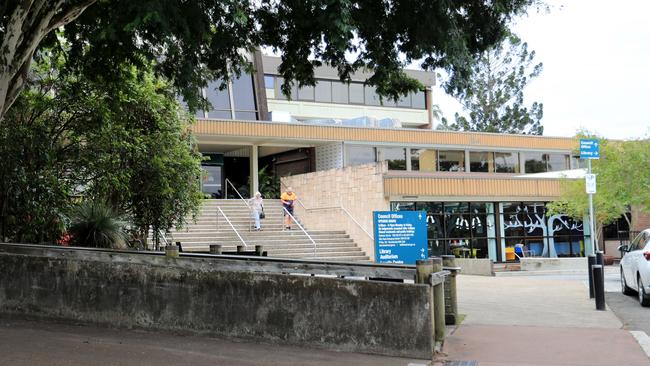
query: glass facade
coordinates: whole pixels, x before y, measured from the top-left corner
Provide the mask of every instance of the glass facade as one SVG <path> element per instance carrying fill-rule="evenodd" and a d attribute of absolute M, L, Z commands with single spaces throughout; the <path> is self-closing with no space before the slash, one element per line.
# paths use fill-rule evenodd
<path fill-rule="evenodd" d="M 415 171 L 434 172 L 437 170 L 437 160 L 436 155 L 437 151 L 432 149 L 419 149 L 411 148 L 411 170 Z"/>
<path fill-rule="evenodd" d="M 378 160 L 382 161 L 386 160 L 388 165 L 389 170 L 407 170 L 406 152 L 406 148 L 384 147 L 378 149 Z"/>
<path fill-rule="evenodd" d="M 255 94 L 253 80 L 251 74 L 242 74 L 239 78 L 234 78 L 230 84 L 223 85 L 222 80 L 210 81 L 204 90 L 204 94 L 210 105 L 210 109 L 205 111 L 199 110 L 196 115 L 199 118 L 222 119 L 255 120 L 259 120 L 258 110 L 255 99 Z M 232 101 L 235 106 L 230 106 Z M 265 78 L 265 83 L 268 82 Z"/>
<path fill-rule="evenodd" d="M 438 153 L 438 171 L 444 171 L 461 172 L 465 171 L 465 152 L 461 150 L 455 151 L 449 151 L 440 150 Z"/>
<path fill-rule="evenodd" d="M 371 146 L 355 145 L 348 145 L 345 150 L 346 166 L 353 166 L 372 163 L 377 161 L 376 158 L 376 152 L 375 148 Z"/>
<path fill-rule="evenodd" d="M 557 171 L 567 170 L 570 169 L 570 155 L 566 154 L 558 153 L 530 152 L 523 153 L 525 161 L 525 173 L 537 173 Z"/>
<path fill-rule="evenodd" d="M 427 215 L 429 255 L 453 254 L 457 256 L 475 258 L 490 258 L 496 261 L 506 261 L 506 248 L 517 248 L 518 255 L 538 257 L 574 257 L 585 256 L 586 250 L 585 245 L 589 240 L 589 232 L 585 233 L 582 223 L 562 215 L 547 216 L 545 202 L 408 202 L 391 202 L 391 210 L 417 210 L 426 211 Z"/>
<path fill-rule="evenodd" d="M 402 97 L 396 102 L 387 98 L 381 99 L 377 93 L 374 86 L 367 86 L 360 82 L 343 83 L 338 80 L 331 80 L 317 79 L 314 87 L 303 87 L 299 89 L 295 85 L 292 87 L 291 94 L 292 99 L 325 103 L 353 104 L 362 105 L 393 107 L 417 109 L 426 109 L 425 93 L 422 91 L 415 92 Z M 286 100 L 287 98 L 281 91 L 281 86 L 283 82 L 283 78 L 278 76 L 270 75 L 265 75 L 265 87 L 269 89 L 274 89 L 274 98 Z M 269 87 L 270 81 L 266 79 L 274 79 L 273 87 Z"/>

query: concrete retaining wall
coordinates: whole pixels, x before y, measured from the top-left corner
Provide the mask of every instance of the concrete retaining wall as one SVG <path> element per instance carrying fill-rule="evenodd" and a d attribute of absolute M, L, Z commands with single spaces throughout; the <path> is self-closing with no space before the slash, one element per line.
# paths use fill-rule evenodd
<path fill-rule="evenodd" d="M 466 275 L 475 275 L 490 276 L 494 276 L 494 265 L 492 260 L 487 258 L 483 259 L 457 258 L 455 260 L 457 266 L 461 267 L 461 274 Z"/>
<path fill-rule="evenodd" d="M 319 347 L 341 350 L 430 359 L 433 348 L 431 305 L 431 288 L 426 285 L 346 280 L 344 279 L 220 270 L 206 265 L 209 261 L 203 260 L 201 265 L 183 265 L 189 258 L 172 259 L 157 255 L 79 251 L 74 250 L 51 252 L 21 248 L 13 253 L 5 247 L 0 252 L 0 313 L 106 324 L 113 326 L 186 331 Z"/>
<path fill-rule="evenodd" d="M 520 260 L 521 270 L 524 271 L 580 271 L 582 270 L 587 271 L 587 257 L 577 257 L 575 258 L 523 258 Z"/>

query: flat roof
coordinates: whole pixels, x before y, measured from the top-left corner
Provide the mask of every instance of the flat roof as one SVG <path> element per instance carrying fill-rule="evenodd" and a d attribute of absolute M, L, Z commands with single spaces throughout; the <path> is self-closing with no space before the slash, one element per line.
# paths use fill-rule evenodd
<path fill-rule="evenodd" d="M 404 69 L 404 72 L 409 76 L 419 81 L 426 86 L 432 86 L 436 85 L 436 80 L 435 73 L 421 70 Z M 278 68 L 281 62 L 281 58 L 276 56 L 262 55 L 263 70 L 265 74 L 279 75 Z M 315 69 L 315 77 L 322 79 L 340 80 L 337 70 L 331 66 L 324 65 Z M 351 80 L 356 81 L 364 82 L 373 75 L 371 71 L 359 71 L 351 75 Z"/>

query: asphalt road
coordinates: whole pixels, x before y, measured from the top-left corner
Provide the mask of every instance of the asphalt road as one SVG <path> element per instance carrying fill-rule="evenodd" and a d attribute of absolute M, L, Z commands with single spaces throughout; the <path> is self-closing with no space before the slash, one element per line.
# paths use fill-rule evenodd
<path fill-rule="evenodd" d="M 322 350 L 282 345 L 275 345 L 205 337 L 172 335 L 165 333 L 110 329 L 93 326 L 82 326 L 48 322 L 0 319 L 0 366 L 58 366 L 115 365 L 162 366 L 172 365 L 213 366 L 303 365 L 308 366 L 331 365 L 378 366 L 392 366 L 425 365 L 425 361 Z"/>
<path fill-rule="evenodd" d="M 606 292 L 606 302 L 609 307 L 622 321 L 624 329 L 631 330 L 637 330 L 646 332 L 646 334 L 650 335 L 650 307 L 641 307 L 635 294 L 630 296 L 624 295 L 620 292 Z"/>

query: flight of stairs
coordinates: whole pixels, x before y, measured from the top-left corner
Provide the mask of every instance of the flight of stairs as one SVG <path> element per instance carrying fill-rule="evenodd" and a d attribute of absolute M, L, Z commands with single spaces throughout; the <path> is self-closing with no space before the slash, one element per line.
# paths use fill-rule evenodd
<path fill-rule="evenodd" d="M 247 244 L 247 251 L 255 249 L 255 245 L 263 245 L 263 249 L 272 257 L 346 261 L 369 261 L 369 257 L 358 247 L 345 231 L 320 231 L 305 229 L 316 243 L 316 247 L 300 228 L 296 224 L 292 224 L 292 230 L 283 230 L 283 212 L 280 200 L 264 199 L 264 206 L 266 218 L 261 221 L 262 231 L 249 230 L 249 224 L 254 223 L 246 206 L 241 199 L 205 199 L 202 205 L 200 214 L 195 222 L 191 220 L 185 228 L 177 232 L 174 228 L 166 235 L 169 242 L 181 242 L 184 251 L 208 251 L 210 244 L 221 244 L 224 251 L 235 251 L 237 246 L 242 243 L 226 220 L 218 211 L 219 206 Z"/>

